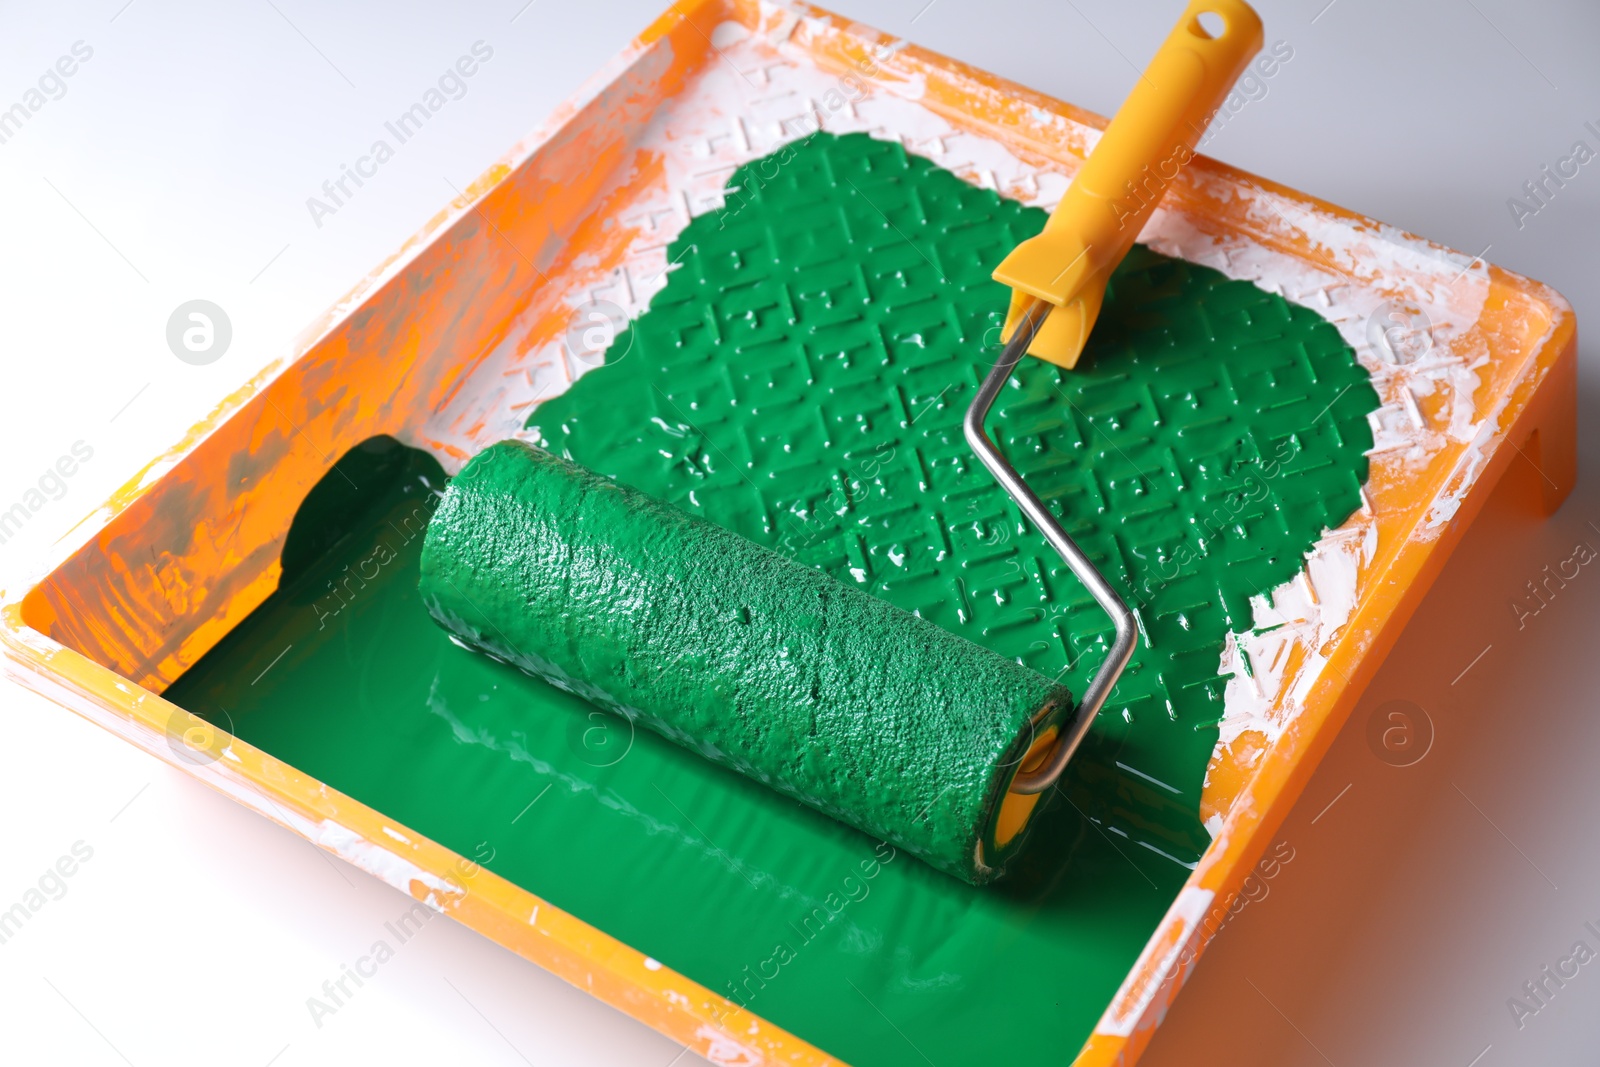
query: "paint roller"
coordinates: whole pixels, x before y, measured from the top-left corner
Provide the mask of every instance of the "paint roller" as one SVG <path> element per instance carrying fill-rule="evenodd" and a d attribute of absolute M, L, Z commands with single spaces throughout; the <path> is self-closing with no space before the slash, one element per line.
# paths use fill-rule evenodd
<path fill-rule="evenodd" d="M 1005 351 L 983 381 L 966 419 L 966 435 L 977 454 L 1114 621 L 1116 637 L 1080 703 L 1048 677 L 694 515 L 518 440 L 501 441 L 474 456 L 451 482 L 425 533 L 419 584 L 433 618 L 461 641 L 561 687 L 975 885 L 997 878 L 1022 845 L 1041 796 L 1055 784 L 1134 651 L 1133 615 L 988 438 L 983 421 L 1011 371 L 1027 351 L 1070 369 L 1098 313 L 1106 281 L 1172 179 L 1160 169 L 1166 160 L 1186 162 L 1207 122 L 1262 41 L 1260 21 L 1240 0 L 1196 1 L 1179 21 L 1039 236 L 1023 241 L 994 274 L 1014 291 Z M 1152 171 L 1163 183 L 1135 195 Z"/>

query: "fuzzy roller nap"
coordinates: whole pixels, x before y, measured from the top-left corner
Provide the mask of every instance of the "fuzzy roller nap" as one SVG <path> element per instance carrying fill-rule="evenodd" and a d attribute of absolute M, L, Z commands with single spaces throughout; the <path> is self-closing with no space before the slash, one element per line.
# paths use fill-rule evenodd
<path fill-rule="evenodd" d="M 1020 840 L 1013 818 L 999 819 L 1001 801 L 1032 740 L 1058 724 L 1071 708 L 1070 693 L 1038 673 L 707 521 L 523 443 L 506 440 L 479 453 L 452 482 L 428 526 L 421 563 L 421 595 L 435 619 L 465 641 L 608 709 L 634 718 L 666 737 L 976 884 L 995 878 Z"/>

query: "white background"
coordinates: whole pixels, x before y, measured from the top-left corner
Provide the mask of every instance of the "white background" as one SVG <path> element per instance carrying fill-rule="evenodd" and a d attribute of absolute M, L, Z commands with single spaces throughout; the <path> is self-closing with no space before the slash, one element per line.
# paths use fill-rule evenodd
<path fill-rule="evenodd" d="M 0 108 L 12 104 L 78 40 L 94 54 L 0 152 L 0 200 L 8 205 L 0 261 L 0 511 L 81 440 L 94 456 L 0 553 L 10 588 L 48 545 L 269 360 L 291 350 L 295 336 L 650 22 L 660 2 L 314 5 L 304 0 L 11 5 L 0 17 Z M 1600 578 L 1586 570 L 1519 630 L 1511 602 L 1581 540 L 1600 549 L 1600 489 L 1592 475 L 1593 435 L 1583 434 L 1579 490 L 1553 521 L 1537 522 L 1515 490 L 1501 495 L 1508 512 L 1475 528 L 1383 669 L 1281 834 L 1296 856 L 1215 943 L 1154 1043 L 1146 1064 L 1576 1064 L 1600 1044 L 1600 965 L 1587 967 L 1519 1029 L 1506 1000 L 1600 926 L 1600 722 L 1591 714 L 1600 686 Z M 94 852 L 20 934 L 0 947 L 0 1061 L 90 1064 L 599 1063 L 667 1067 L 681 1049 L 450 921 L 433 921 L 338 1013 L 315 1027 L 304 1003 L 406 908 L 403 897 L 52 704 L 8 684 L 0 688 L 0 908 L 9 907 L 79 840 Z M 1519 229 L 1505 201 L 1600 123 L 1600 10 L 1589 4 L 1498 0 L 1261 2 L 1268 40 L 1289 41 L 1295 56 L 1207 148 L 1226 161 L 1554 284 L 1585 317 L 1599 311 L 1600 162 L 1591 163 Z M 1178 3 L 836 0 L 853 17 L 1097 112 L 1113 111 L 1177 14 Z M 495 53 L 451 103 L 335 215 L 315 226 L 304 204 L 479 39 Z M 1423 762 L 1399 770 L 1375 758 L 1365 738 L 1372 711 L 1392 698 L 1413 701 L 1433 720 L 1436 742 Z M 180 363 L 163 340 L 168 314 L 194 297 L 225 307 L 235 334 L 224 359 L 203 368 Z M 1578 401 L 1583 422 L 1596 411 L 1594 346 L 1588 347 Z"/>

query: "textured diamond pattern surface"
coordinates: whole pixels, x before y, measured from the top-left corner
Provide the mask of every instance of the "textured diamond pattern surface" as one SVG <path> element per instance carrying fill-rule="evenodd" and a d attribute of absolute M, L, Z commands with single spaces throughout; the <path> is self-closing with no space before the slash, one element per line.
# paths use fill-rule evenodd
<path fill-rule="evenodd" d="M 670 249 L 676 268 L 645 314 L 611 346 L 606 365 L 536 410 L 529 426 L 553 449 L 861 586 L 898 605 L 1082 689 L 1104 652 L 1110 623 L 970 453 L 959 422 L 998 343 L 1006 291 L 988 278 L 994 263 L 1043 224 L 1045 214 L 970 185 L 891 142 L 818 134 L 737 171 L 724 210 L 695 218 Z M 1219 659 L 1227 633 L 1251 628 L 1250 598 L 1293 578 L 1318 535 L 1359 508 L 1376 393 L 1337 331 L 1315 313 L 1247 283 L 1137 247 L 1116 273 L 1086 354 L 1072 372 L 1027 359 L 997 404 L 990 426 L 1019 470 L 1137 610 L 1143 640 L 1101 717 L 1075 776 L 1106 820 L 1159 849 L 1190 861 L 1206 841 L 1193 819 L 1222 704 Z"/>

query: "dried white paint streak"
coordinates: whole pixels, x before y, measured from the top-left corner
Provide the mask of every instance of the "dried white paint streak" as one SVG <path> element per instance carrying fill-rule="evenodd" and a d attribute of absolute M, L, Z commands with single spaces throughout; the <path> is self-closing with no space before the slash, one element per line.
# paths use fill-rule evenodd
<path fill-rule="evenodd" d="M 696 1031 L 696 1037 L 706 1043 L 702 1056 L 718 1067 L 755 1067 L 767 1061 L 759 1052 L 735 1040 L 722 1031 L 710 1025 L 701 1025 Z"/>

